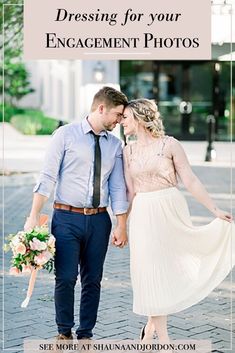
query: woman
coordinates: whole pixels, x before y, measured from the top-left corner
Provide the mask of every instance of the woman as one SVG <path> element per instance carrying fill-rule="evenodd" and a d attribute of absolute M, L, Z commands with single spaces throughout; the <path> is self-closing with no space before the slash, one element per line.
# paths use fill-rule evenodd
<path fill-rule="evenodd" d="M 226 277 L 232 267 L 231 227 L 233 231 L 233 241 L 235 237 L 232 216 L 216 206 L 199 180 L 193 173 L 181 144 L 174 137 L 166 136 L 158 113 L 156 104 L 146 99 L 138 99 L 130 102 L 126 108 L 121 122 L 125 135 L 136 135 L 137 141 L 128 145 L 124 148 L 124 160 L 126 181 L 131 208 L 129 236 L 130 240 L 130 265 L 133 290 L 133 311 L 138 314 L 149 316 L 148 321 L 141 333 L 141 339 L 152 339 L 155 330 L 160 342 L 170 342 L 167 330 L 167 315 L 186 309 L 204 298 Z M 177 176 L 179 176 L 185 187 L 195 198 L 215 215 L 216 219 L 204 226 L 193 227 L 185 198 L 177 188 Z"/>

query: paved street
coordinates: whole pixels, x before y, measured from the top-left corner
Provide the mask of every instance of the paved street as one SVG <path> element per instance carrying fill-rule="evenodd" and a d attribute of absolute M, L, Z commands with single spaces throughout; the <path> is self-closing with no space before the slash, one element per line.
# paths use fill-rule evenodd
<path fill-rule="evenodd" d="M 52 274 L 41 271 L 38 276 L 33 296 L 27 309 L 21 309 L 20 305 L 25 296 L 29 277 L 13 277 L 8 275 L 10 253 L 4 255 L 4 310 L 3 314 L 4 348 L 14 353 L 22 351 L 23 338 L 53 338 L 56 333 L 56 327 L 54 321 L 54 312 L 53 291 L 54 279 Z M 132 294 L 129 273 L 129 251 L 127 247 L 123 250 L 114 248 L 110 245 L 106 261 L 103 282 L 103 287 L 98 319 L 94 334 L 95 339 L 107 338 L 114 339 L 136 339 L 146 318 L 132 314 Z M 172 339 L 212 339 L 214 352 L 224 352 L 231 349 L 231 327 L 232 323 L 231 310 L 231 301 L 234 297 L 231 292 L 231 276 L 229 275 L 207 298 L 200 303 L 180 313 L 170 316 L 169 321 L 170 335 Z M 16 174 L 5 177 L 4 228 L 5 235 L 22 229 L 25 217 L 28 213 L 31 205 L 32 190 L 37 174 Z M 229 209 L 231 200 L 230 191 L 230 168 L 216 167 L 195 166 L 194 169 L 218 204 L 220 208 Z M 210 213 L 202 206 L 192 199 L 188 193 L 184 191 L 189 203 L 191 215 L 195 224 L 202 224 L 212 220 Z M 76 323 L 78 323 L 79 293 L 79 285 L 78 283 L 76 298 Z M 44 211 L 50 213 L 51 206 L 49 204 Z"/>
<path fill-rule="evenodd" d="M 3 328 L 4 349 L 14 353 L 21 352 L 24 338 L 39 339 L 53 338 L 56 333 L 56 327 L 54 321 L 54 305 L 53 296 L 54 276 L 43 271 L 39 272 L 33 296 L 27 309 L 21 309 L 20 305 L 25 297 L 29 278 L 28 276 L 13 277 L 8 275 L 10 254 L 1 253 L 1 277 L 4 283 L 1 299 L 3 300 Z M 7 175 L 4 179 L 4 231 L 5 235 L 22 229 L 25 218 L 29 213 L 32 197 L 32 189 L 41 167 L 44 153 L 50 137 L 46 136 L 22 136 L 8 124 L 4 126 L 4 168 Z M 129 251 L 128 247 L 122 250 L 110 246 L 108 252 L 106 260 L 103 281 L 103 287 L 97 325 L 94 331 L 94 339 L 108 338 L 113 339 L 136 339 L 146 318 L 132 314 L 132 294 L 129 273 Z M 233 294 L 232 295 L 231 274 L 205 300 L 187 310 L 169 317 L 169 327 L 171 339 L 212 339 L 214 352 L 224 353 L 231 348 L 232 330 L 232 318 L 231 314 Z M 212 163 L 204 163 L 206 142 L 182 142 L 193 168 L 217 203 L 219 207 L 229 210 L 231 206 L 231 144 L 220 142 L 215 144 L 217 152 L 217 160 Z M 199 204 L 184 190 L 185 195 L 188 201 L 194 224 L 204 224 L 212 220 L 212 216 L 204 207 Z M 76 325 L 78 322 L 79 296 L 80 287 L 78 283 L 76 297 Z M 43 210 L 50 215 L 51 209 L 51 203 Z M 1 185 L 4 178 L 0 176 Z"/>

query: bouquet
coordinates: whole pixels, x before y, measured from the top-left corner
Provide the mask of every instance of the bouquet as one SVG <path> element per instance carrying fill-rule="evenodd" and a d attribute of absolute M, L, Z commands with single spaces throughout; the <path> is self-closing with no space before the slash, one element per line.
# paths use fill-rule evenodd
<path fill-rule="evenodd" d="M 31 274 L 26 299 L 22 302 L 21 307 L 27 307 L 32 294 L 38 270 L 43 268 L 51 272 L 54 264 L 55 244 L 55 237 L 49 233 L 48 226 L 46 225 L 48 217 L 43 214 L 40 218 L 40 226 L 36 226 L 34 229 L 27 231 L 20 231 L 15 234 L 11 234 L 7 237 L 8 241 L 4 246 L 4 250 L 7 251 L 12 250 L 13 255 L 11 260 L 12 266 L 10 269 L 10 274 L 17 275 L 21 273 L 26 274 Z"/>

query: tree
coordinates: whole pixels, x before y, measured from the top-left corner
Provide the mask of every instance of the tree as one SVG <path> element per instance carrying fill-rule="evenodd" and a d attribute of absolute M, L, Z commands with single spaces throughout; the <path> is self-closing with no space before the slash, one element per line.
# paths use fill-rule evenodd
<path fill-rule="evenodd" d="M 18 101 L 24 96 L 34 91 L 30 86 L 29 76 L 22 58 L 23 36 L 23 11 L 22 0 L 14 1 L 14 5 L 7 5 L 6 1 L 4 1 L 1 7 L 0 20 L 4 32 L 2 37 L 3 39 L 0 46 L 4 55 L 1 64 L 0 89 L 2 93 L 3 82 L 4 80 L 4 102 L 13 105 L 17 105 Z M 4 10 L 3 7 L 4 2 L 5 3 Z"/>
<path fill-rule="evenodd" d="M 11 48 L 15 48 L 22 49 L 23 37 L 23 0 L 15 0 L 13 5 L 9 4 L 9 0 L 2 0 L 0 10 L 0 20 L 1 28 L 3 28 L 4 32 L 2 37 L 4 37 L 4 44 L 2 40 L 0 44 L 0 48 L 2 49 L 4 45 L 5 49 Z M 3 24 L 3 19 L 4 21 L 4 27 Z"/>
<path fill-rule="evenodd" d="M 5 50 L 4 71 L 4 93 L 5 103 L 9 104 L 13 106 L 17 106 L 18 101 L 23 97 L 28 94 L 34 91 L 30 86 L 29 75 L 25 67 L 24 63 L 20 60 L 19 61 L 15 51 L 10 49 Z M 0 83 L 0 88 L 2 89 L 3 82 L 3 78 L 1 78 Z"/>

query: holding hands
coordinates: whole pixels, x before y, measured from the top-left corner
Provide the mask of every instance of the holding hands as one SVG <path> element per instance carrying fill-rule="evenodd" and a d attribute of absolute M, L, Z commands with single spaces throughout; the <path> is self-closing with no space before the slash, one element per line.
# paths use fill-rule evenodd
<path fill-rule="evenodd" d="M 112 237 L 112 241 L 111 243 L 117 247 L 122 248 L 126 245 L 127 245 L 128 241 L 126 229 L 126 227 L 124 227 L 117 225 L 113 232 Z"/>

